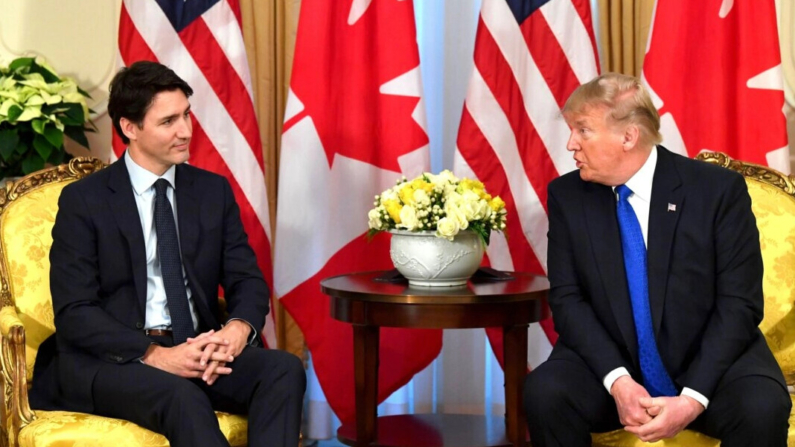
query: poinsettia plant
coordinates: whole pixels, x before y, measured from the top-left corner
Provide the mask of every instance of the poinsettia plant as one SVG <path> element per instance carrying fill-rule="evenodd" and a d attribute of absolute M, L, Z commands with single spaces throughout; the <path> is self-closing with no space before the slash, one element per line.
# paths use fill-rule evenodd
<path fill-rule="evenodd" d="M 493 197 L 487 193 L 482 182 L 465 178 L 459 179 L 448 169 L 437 175 L 426 173 L 412 180 L 404 178 L 398 180 L 395 186 L 375 196 L 374 208 L 368 213 L 369 223 L 369 237 L 387 230 L 436 231 L 436 236 L 451 240 L 461 231 L 469 229 L 478 234 L 484 244 L 488 245 L 491 232 L 505 230 L 507 214 L 504 201 L 498 196 Z"/>
<path fill-rule="evenodd" d="M 44 168 L 45 164 L 57 165 L 71 158 L 64 148 L 64 134 L 88 149 L 88 142 L 85 132 L 95 131 L 89 117 L 89 109 L 85 100 L 91 96 L 78 87 L 74 79 L 60 76 L 44 62 L 33 58 L 17 58 L 6 67 L 0 66 L 0 177 L 19 176 Z"/>

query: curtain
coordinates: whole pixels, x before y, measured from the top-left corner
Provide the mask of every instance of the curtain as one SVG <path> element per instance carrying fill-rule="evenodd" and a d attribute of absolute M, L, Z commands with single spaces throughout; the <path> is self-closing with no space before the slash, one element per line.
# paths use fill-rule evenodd
<path fill-rule="evenodd" d="M 655 0 L 597 0 L 598 8 L 594 8 L 598 16 L 598 31 L 602 72 L 617 72 L 640 77 Z"/>
<path fill-rule="evenodd" d="M 266 173 L 271 229 L 275 229 L 275 218 L 278 196 L 277 192 L 280 138 L 291 69 L 301 0 L 260 1 L 256 0 L 240 0 L 244 39 L 252 78 L 256 110 L 263 148 Z M 279 348 L 304 358 L 304 346 L 303 337 L 298 327 L 276 300 L 273 311 L 276 317 Z M 273 233 L 272 248 L 276 237 Z"/>

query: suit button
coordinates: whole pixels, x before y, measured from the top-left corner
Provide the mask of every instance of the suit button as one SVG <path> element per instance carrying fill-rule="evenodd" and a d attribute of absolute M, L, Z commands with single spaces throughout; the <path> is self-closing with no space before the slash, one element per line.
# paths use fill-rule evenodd
<path fill-rule="evenodd" d="M 143 329 L 144 325 L 142 322 L 137 322 L 135 326 L 136 326 L 137 329 Z"/>

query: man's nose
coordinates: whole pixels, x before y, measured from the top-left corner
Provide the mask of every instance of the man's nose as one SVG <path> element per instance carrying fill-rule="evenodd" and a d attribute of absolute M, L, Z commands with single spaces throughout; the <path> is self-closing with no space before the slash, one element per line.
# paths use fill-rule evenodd
<path fill-rule="evenodd" d="M 184 139 L 190 138 L 192 135 L 192 122 L 190 117 L 186 117 L 181 120 L 181 124 L 179 127 L 177 134 L 178 137 Z"/>
<path fill-rule="evenodd" d="M 580 145 L 577 137 L 575 133 L 573 131 L 567 142 L 566 150 L 571 151 L 575 151 L 580 149 Z"/>

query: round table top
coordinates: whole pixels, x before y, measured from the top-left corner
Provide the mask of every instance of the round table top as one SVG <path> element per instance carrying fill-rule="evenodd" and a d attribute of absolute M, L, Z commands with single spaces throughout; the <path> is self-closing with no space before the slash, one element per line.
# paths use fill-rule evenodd
<path fill-rule="evenodd" d="M 449 287 L 425 287 L 409 286 L 407 280 L 403 279 L 391 282 L 387 281 L 377 281 L 376 278 L 388 275 L 388 271 L 376 271 L 346 274 L 327 278 L 321 281 L 322 292 L 332 297 L 358 301 L 409 304 L 456 304 L 479 303 L 498 303 L 545 298 L 549 283 L 545 277 L 524 273 L 508 272 L 513 279 L 500 280 L 473 278 L 465 286 Z"/>

